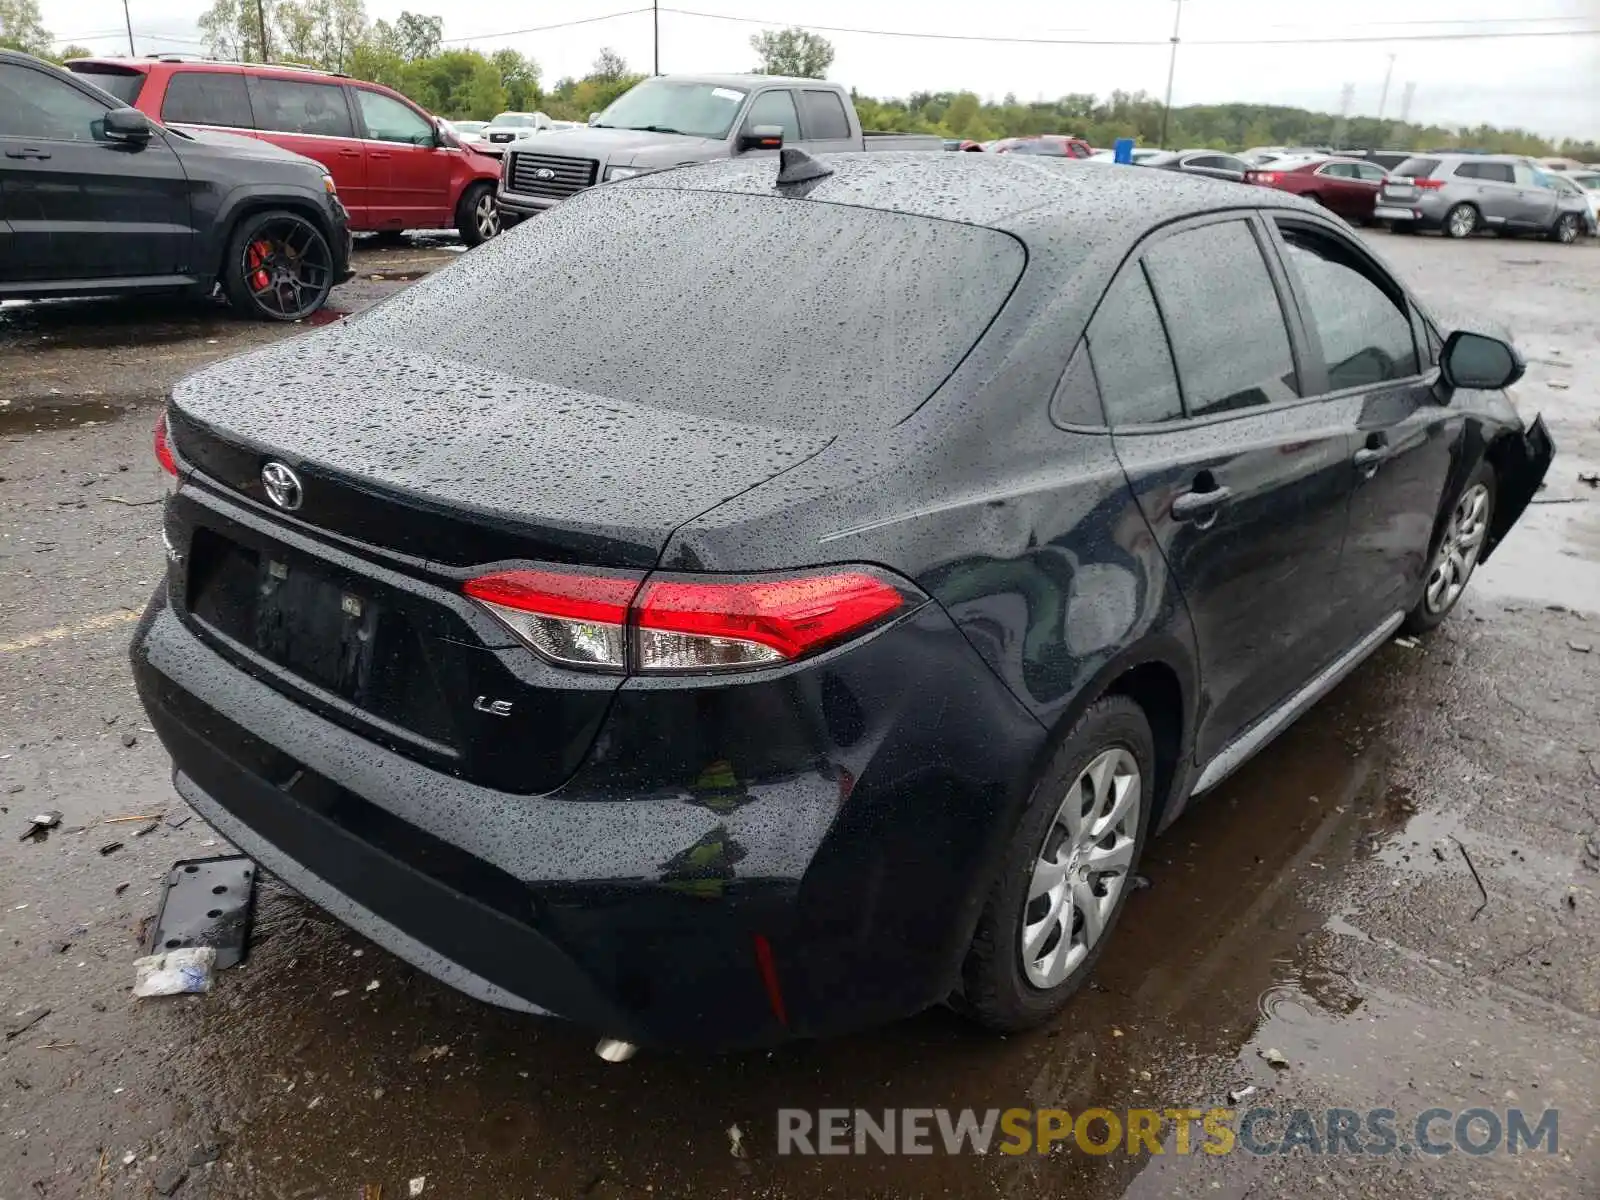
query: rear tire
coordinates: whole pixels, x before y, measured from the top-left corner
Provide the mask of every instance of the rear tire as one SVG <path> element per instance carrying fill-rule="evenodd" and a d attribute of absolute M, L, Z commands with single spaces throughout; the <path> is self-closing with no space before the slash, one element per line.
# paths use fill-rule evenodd
<path fill-rule="evenodd" d="M 1494 517 L 1497 479 L 1492 464 L 1481 460 L 1452 504 L 1446 526 L 1431 559 L 1422 594 L 1404 622 L 1403 631 L 1413 635 L 1429 632 L 1443 622 L 1459 601 L 1481 556 Z"/>
<path fill-rule="evenodd" d="M 1065 737 L 1043 771 L 1015 831 L 981 915 L 963 969 L 963 988 L 951 1005 L 991 1030 L 1016 1031 L 1036 1026 L 1058 1013 L 1085 981 L 1104 950 L 1128 896 L 1148 835 L 1155 798 L 1155 753 L 1152 733 L 1142 709 L 1127 696 L 1113 695 L 1094 703 Z"/>
<path fill-rule="evenodd" d="M 222 287 L 231 307 L 242 314 L 265 320 L 287 322 L 305 319 L 324 305 L 333 287 L 333 256 L 327 240 L 318 226 L 305 216 L 286 210 L 269 210 L 244 217 L 229 238 L 221 275 Z"/>
<path fill-rule="evenodd" d="M 1479 228 L 1479 214 L 1471 204 L 1461 203 L 1452 207 L 1446 215 L 1442 228 L 1448 237 L 1459 240 L 1469 237 Z"/>
<path fill-rule="evenodd" d="M 502 229 L 500 216 L 495 200 L 495 190 L 493 185 L 484 180 L 470 186 L 463 194 L 457 206 L 456 225 L 459 235 L 468 247 L 474 247 L 499 234 Z"/>

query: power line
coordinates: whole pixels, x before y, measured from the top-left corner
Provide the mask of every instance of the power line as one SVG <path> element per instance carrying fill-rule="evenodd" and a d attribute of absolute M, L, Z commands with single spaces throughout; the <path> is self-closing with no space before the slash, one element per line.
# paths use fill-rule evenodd
<path fill-rule="evenodd" d="M 1346 35 L 1316 38 L 1184 39 L 1185 45 L 1230 46 L 1311 45 L 1364 43 L 1431 42 L 1600 35 L 1600 28 L 1570 30 L 1540 30 L 1388 35 Z M 802 28 L 824 32 L 946 41 L 1016 44 L 1133 47 L 1168 46 L 1171 39 L 1084 39 L 936 33 L 822 25 L 801 21 Z M 659 11 L 700 18 L 769 26 L 787 26 L 797 22 L 738 16 L 662 6 Z"/>
<path fill-rule="evenodd" d="M 514 36 L 607 21 L 621 17 L 636 15 L 652 11 L 652 7 L 642 7 L 597 16 L 520 29 L 489 33 L 483 33 L 462 37 L 442 38 L 440 42 L 449 44 Z M 668 8 L 660 11 L 675 11 Z"/>

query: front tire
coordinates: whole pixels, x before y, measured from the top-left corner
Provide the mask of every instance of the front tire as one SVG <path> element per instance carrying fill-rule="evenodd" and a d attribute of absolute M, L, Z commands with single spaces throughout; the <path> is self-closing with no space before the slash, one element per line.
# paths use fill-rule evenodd
<path fill-rule="evenodd" d="M 495 190 L 492 184 L 480 181 L 469 187 L 463 194 L 457 206 L 456 224 L 459 235 L 468 247 L 474 247 L 498 235 L 502 228 L 500 215 L 495 200 Z"/>
<path fill-rule="evenodd" d="M 1457 604 L 1480 558 L 1492 524 L 1496 499 L 1496 477 L 1491 463 L 1480 461 L 1452 505 L 1445 529 L 1431 561 L 1421 597 L 1404 622 L 1404 632 L 1415 635 L 1428 632 L 1437 627 Z"/>
<path fill-rule="evenodd" d="M 1479 221 L 1477 210 L 1471 204 L 1461 203 L 1451 208 L 1444 219 L 1443 229 L 1447 236 L 1457 240 L 1469 237 L 1477 230 Z"/>
<path fill-rule="evenodd" d="M 304 319 L 322 307 L 334 287 L 333 254 L 322 231 L 307 217 L 285 210 L 270 210 L 245 217 L 229 238 L 221 279 L 225 296 L 236 311 L 259 319 L 287 322 Z"/>
<path fill-rule="evenodd" d="M 1131 881 L 1147 840 L 1155 796 L 1154 738 L 1142 709 L 1126 696 L 1109 696 L 1093 704 L 1063 740 L 1042 773 L 1005 854 L 1001 871 L 989 894 L 963 968 L 963 988 L 953 1005 L 986 1027 L 1003 1032 L 1034 1027 L 1058 1013 L 1087 978 L 1103 951 L 1132 887 Z"/>
<path fill-rule="evenodd" d="M 1564 244 L 1571 244 L 1577 241 L 1580 231 L 1580 222 L 1576 213 L 1565 213 L 1560 216 L 1550 234 L 1551 240 Z"/>

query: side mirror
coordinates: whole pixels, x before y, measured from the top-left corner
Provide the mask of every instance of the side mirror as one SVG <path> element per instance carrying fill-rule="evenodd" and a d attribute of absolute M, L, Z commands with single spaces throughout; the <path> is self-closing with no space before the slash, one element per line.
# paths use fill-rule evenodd
<path fill-rule="evenodd" d="M 741 152 L 754 149 L 780 150 L 783 145 L 782 127 L 775 125 L 760 125 L 745 128 L 738 137 L 737 150 Z"/>
<path fill-rule="evenodd" d="M 151 139 L 153 131 L 148 118 L 140 111 L 131 107 L 124 107 L 109 110 L 102 120 L 105 140 L 143 146 Z"/>
<path fill-rule="evenodd" d="M 1495 337 L 1458 330 L 1450 334 L 1442 349 L 1440 363 L 1442 377 L 1450 387 L 1480 390 L 1497 390 L 1511 386 L 1521 378 L 1525 371 L 1525 362 L 1513 346 Z"/>

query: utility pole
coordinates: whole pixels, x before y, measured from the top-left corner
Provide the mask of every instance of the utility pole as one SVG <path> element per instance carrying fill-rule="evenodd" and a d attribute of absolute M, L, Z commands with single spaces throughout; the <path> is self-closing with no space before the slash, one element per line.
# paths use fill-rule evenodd
<path fill-rule="evenodd" d="M 1166 149 L 1176 57 L 1180 39 L 1181 12 L 1183 0 L 1175 0 L 1176 9 L 1169 60 L 1169 70 L 1161 125 L 1160 148 Z"/>
<path fill-rule="evenodd" d="M 136 56 L 136 52 L 134 44 L 134 36 L 131 27 L 131 16 L 129 10 L 129 0 L 123 0 L 123 3 L 128 40 L 129 56 L 132 57 Z"/>
<path fill-rule="evenodd" d="M 653 74 L 659 76 L 660 72 L 659 51 L 659 0 L 652 0 L 653 40 Z"/>
<path fill-rule="evenodd" d="M 267 26 L 265 15 L 265 0 L 256 0 L 261 44 L 261 60 L 264 64 L 270 61 Z"/>
<path fill-rule="evenodd" d="M 1399 120 L 1402 125 L 1408 123 L 1411 109 L 1417 85 L 1415 81 L 1408 81 L 1404 86 L 1402 96 Z"/>
<path fill-rule="evenodd" d="M 1377 119 L 1382 121 L 1392 76 L 1393 68 L 1397 55 L 1391 52 L 1388 56 L 1388 64 L 1381 92 L 1377 115 Z"/>
<path fill-rule="evenodd" d="M 1352 104 L 1355 88 L 1353 83 L 1347 82 L 1342 86 L 1339 113 L 1339 117 L 1335 125 L 1332 139 L 1332 143 L 1335 149 L 1343 147 L 1347 137 L 1347 124 L 1349 112 Z"/>

